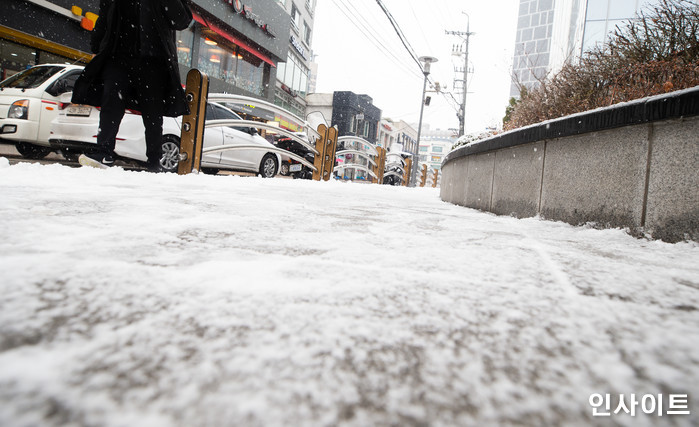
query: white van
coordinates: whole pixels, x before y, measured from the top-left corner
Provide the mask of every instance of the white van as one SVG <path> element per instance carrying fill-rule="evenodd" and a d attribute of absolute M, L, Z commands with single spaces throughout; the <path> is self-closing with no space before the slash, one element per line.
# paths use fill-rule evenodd
<path fill-rule="evenodd" d="M 64 93 L 72 91 L 75 82 L 83 70 L 82 66 L 62 64 L 46 64 L 33 67 L 14 75 L 0 83 L 0 142 L 13 143 L 21 155 L 26 158 L 36 159 L 43 158 L 52 151 L 48 140 L 50 134 L 51 122 L 57 117 L 60 106 L 59 96 Z"/>

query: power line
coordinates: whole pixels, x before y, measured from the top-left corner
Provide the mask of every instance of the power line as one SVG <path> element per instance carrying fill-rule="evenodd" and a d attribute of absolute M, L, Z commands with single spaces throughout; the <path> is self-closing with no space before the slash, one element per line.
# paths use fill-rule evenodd
<path fill-rule="evenodd" d="M 420 26 L 420 21 L 416 13 L 411 1 L 410 0 L 407 2 L 409 7 L 416 22 L 416 25 L 420 31 L 425 42 L 427 47 L 431 50 L 429 51 L 434 51 L 434 50 L 431 45 L 425 34 L 421 25 Z"/>
<path fill-rule="evenodd" d="M 359 21 L 367 25 L 362 25 L 368 33 L 370 33 L 375 36 L 376 41 L 380 44 L 384 51 L 388 51 L 390 55 L 394 57 L 401 64 L 410 70 L 410 65 L 403 59 L 396 57 L 395 52 L 395 48 L 392 50 L 387 47 L 389 44 L 385 39 L 374 30 L 374 26 L 370 23 L 368 21 L 364 15 L 357 9 L 353 2 L 345 3 L 345 0 L 339 0 L 349 9 L 350 8 L 354 10 L 353 16 Z M 376 27 L 381 28 L 381 24 L 376 25 Z M 421 78 L 423 77 L 416 73 L 415 75 Z"/>
<path fill-rule="evenodd" d="M 419 60 L 417 55 L 415 54 L 414 50 L 410 44 L 392 15 L 388 10 L 381 0 L 376 0 L 377 3 L 387 17 L 403 45 L 420 69 L 420 70 L 424 72 L 422 65 Z"/>
<path fill-rule="evenodd" d="M 366 26 L 363 20 L 352 12 L 343 0 L 333 0 L 333 1 L 338 9 L 359 32 L 375 47 L 380 51 L 393 58 L 392 62 L 396 65 L 403 68 L 407 72 L 414 76 L 419 77 L 417 73 L 393 53 L 385 47 L 386 43 L 379 40 L 375 33 Z M 340 7 L 340 4 L 345 7 Z M 361 29 L 359 25 L 363 27 Z"/>

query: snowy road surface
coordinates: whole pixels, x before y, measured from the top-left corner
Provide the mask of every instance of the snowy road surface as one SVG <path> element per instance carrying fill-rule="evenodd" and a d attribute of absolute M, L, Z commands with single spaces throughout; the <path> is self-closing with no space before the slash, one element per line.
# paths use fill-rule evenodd
<path fill-rule="evenodd" d="M 359 426 L 628 425 L 699 425 L 699 243 L 672 244 L 636 239 L 619 230 L 600 230 L 532 219 L 500 217 L 440 202 L 437 190 L 366 185 L 220 176 L 183 176 L 25 164 L 11 166 L 0 160 L 0 426 L 72 425 L 117 426 Z M 589 396 L 610 394 L 611 417 L 593 417 Z M 663 409 L 643 407 L 631 404 L 632 396 L 662 395 Z M 688 396 L 688 414 L 668 414 L 669 396 Z M 634 417 L 619 408 L 619 394 Z"/>

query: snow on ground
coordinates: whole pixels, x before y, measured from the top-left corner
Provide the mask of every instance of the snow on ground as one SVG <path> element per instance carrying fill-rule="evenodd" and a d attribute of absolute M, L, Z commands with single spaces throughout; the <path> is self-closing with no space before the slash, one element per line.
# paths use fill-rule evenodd
<path fill-rule="evenodd" d="M 437 190 L 228 176 L 185 176 L 27 164 L 13 165 L 0 161 L 0 425 L 208 426 L 527 425 L 695 425 L 699 424 L 699 245 L 634 239 L 621 230 L 601 230 L 533 219 L 501 217 L 441 202 Z M 657 394 L 688 394 L 690 415 L 643 414 L 593 417 L 589 397 L 594 393 L 617 395 L 626 397 Z"/>

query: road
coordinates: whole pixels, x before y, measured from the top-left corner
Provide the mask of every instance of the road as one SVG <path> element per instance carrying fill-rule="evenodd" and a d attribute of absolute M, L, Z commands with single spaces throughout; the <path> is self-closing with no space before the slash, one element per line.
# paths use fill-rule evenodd
<path fill-rule="evenodd" d="M 46 164 L 52 164 L 57 163 L 72 166 L 80 166 L 75 162 L 69 162 L 61 155 L 57 153 L 51 153 L 44 158 L 39 160 L 26 159 L 21 156 L 13 144 L 0 142 L 0 157 L 6 157 L 10 162 L 10 164 L 15 164 L 20 162 L 24 162 Z"/>

